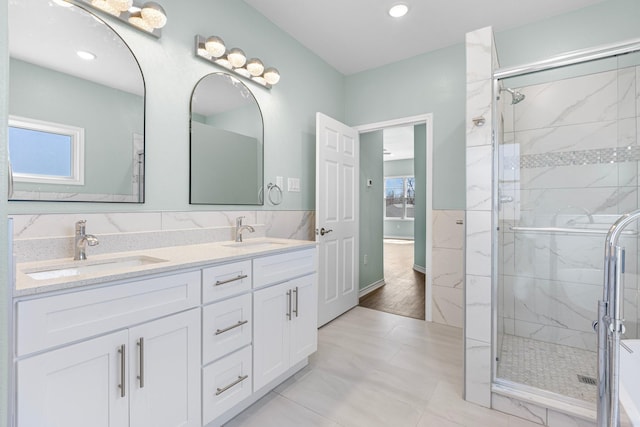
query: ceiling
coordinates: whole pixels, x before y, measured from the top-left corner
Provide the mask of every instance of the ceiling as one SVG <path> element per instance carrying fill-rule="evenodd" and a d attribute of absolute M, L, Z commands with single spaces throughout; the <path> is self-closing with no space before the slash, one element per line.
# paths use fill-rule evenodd
<path fill-rule="evenodd" d="M 411 126 L 400 126 L 383 129 L 383 161 L 388 161 L 414 158 L 414 128 L 412 124 Z"/>
<path fill-rule="evenodd" d="M 604 0 L 385 0 L 324 0 L 320 1 L 302 0 L 243 0 L 275 24 L 342 73 L 348 75 L 374 68 L 444 47 L 463 42 L 465 33 L 490 25 L 497 31 L 513 28 L 597 3 Z M 401 18 L 391 18 L 387 13 L 388 7 L 401 2 L 409 5 L 409 13 Z"/>

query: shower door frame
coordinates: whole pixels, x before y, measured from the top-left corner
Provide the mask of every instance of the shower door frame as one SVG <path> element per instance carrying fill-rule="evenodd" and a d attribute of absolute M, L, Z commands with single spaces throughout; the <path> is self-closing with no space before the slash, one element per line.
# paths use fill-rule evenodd
<path fill-rule="evenodd" d="M 499 256 L 499 207 L 500 203 L 498 195 L 499 154 L 498 145 L 502 138 L 498 133 L 498 104 L 496 100 L 499 93 L 500 81 L 507 78 L 520 76 L 595 61 L 620 55 L 640 51 L 640 37 L 615 43 L 597 46 L 591 48 L 572 51 L 557 55 L 543 60 L 510 67 L 498 68 L 492 74 L 492 142 L 493 151 L 492 190 L 492 243 L 493 247 L 492 272 L 492 341 L 491 392 L 496 391 L 526 400 L 531 400 L 531 396 L 535 395 L 535 400 L 539 403 L 554 405 L 556 394 L 543 390 L 529 391 L 529 386 L 507 380 L 498 381 L 497 375 L 498 339 L 498 316 Z M 562 407 L 566 410 L 566 403 Z"/>

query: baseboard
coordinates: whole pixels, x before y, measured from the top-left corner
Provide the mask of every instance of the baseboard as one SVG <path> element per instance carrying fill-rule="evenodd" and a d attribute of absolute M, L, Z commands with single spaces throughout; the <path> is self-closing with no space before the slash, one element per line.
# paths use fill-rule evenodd
<path fill-rule="evenodd" d="M 414 270 L 421 273 L 426 274 L 426 268 L 418 265 L 416 264 L 413 265 L 413 270 Z"/>
<path fill-rule="evenodd" d="M 359 291 L 359 296 L 360 298 L 368 294 L 381 287 L 385 284 L 384 279 L 375 282 L 367 286 Z"/>
<path fill-rule="evenodd" d="M 412 237 L 406 236 L 397 236 L 385 235 L 384 234 L 383 239 L 403 240 L 415 240 L 415 238 L 411 236 Z"/>

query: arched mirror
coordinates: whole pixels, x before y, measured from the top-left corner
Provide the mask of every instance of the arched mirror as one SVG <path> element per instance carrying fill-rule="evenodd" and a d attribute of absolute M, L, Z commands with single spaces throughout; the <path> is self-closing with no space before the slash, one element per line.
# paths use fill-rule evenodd
<path fill-rule="evenodd" d="M 191 103 L 190 185 L 190 204 L 258 205 L 262 205 L 263 171 L 263 123 L 261 111 L 256 100 L 250 90 L 238 79 L 226 73 L 212 73 L 201 79 L 193 91 Z"/>
<path fill-rule="evenodd" d="M 144 201 L 144 133 L 145 87 L 142 72 L 134 55 L 118 34 L 95 15 L 78 6 L 51 0 L 9 0 L 10 89 L 9 94 L 9 152 L 13 178 L 11 200 L 129 202 L 140 203 Z"/>

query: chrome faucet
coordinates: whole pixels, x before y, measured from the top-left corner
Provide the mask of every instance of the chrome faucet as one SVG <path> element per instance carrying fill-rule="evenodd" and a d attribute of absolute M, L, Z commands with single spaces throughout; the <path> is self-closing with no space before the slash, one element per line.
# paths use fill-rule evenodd
<path fill-rule="evenodd" d="M 252 226 L 248 225 L 243 225 L 242 223 L 244 216 L 241 216 L 236 218 L 235 239 L 236 242 L 242 242 L 243 240 L 242 232 L 245 230 L 249 230 L 249 232 L 254 232 L 255 230 Z"/>
<path fill-rule="evenodd" d="M 74 253 L 74 260 L 86 260 L 86 245 L 95 246 L 99 244 L 98 238 L 95 236 L 90 234 L 86 234 L 86 220 L 80 220 L 75 223 L 75 230 Z"/>

